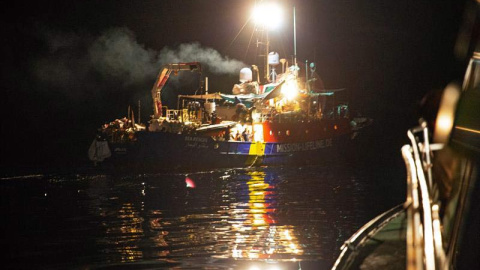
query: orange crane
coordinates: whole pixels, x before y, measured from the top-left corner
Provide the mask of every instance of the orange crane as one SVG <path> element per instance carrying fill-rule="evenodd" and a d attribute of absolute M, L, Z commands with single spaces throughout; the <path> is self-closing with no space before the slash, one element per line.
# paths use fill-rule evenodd
<path fill-rule="evenodd" d="M 201 64 L 198 62 L 191 62 L 187 63 L 181 63 L 167 64 L 163 66 L 151 91 L 152 95 L 154 111 L 154 117 L 156 118 L 161 117 L 162 113 L 161 90 L 165 85 L 172 71 L 174 72 L 174 75 L 177 75 L 179 71 L 198 71 L 201 75 Z"/>

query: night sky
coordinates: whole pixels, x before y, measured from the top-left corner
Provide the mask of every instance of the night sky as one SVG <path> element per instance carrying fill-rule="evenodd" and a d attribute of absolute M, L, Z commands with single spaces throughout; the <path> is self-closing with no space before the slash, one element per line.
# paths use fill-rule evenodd
<path fill-rule="evenodd" d="M 209 76 L 210 91 L 229 92 L 238 79 L 237 67 L 259 61 L 253 40 L 248 48 L 253 26 L 251 22 L 237 35 L 248 19 L 255 1 L 199 0 L 118 1 L 92 1 L 12 1 L 4 5 L 1 18 L 2 22 L 1 98 L 2 120 L 1 168 L 4 173 L 62 168 L 75 168 L 87 164 L 87 151 L 98 127 L 107 121 L 126 116 L 128 104 L 134 107 L 141 101 L 142 121 L 146 122 L 151 111 L 150 89 L 162 64 L 171 60 L 216 62 L 218 66 L 207 63 L 203 76 Z M 442 1 L 413 0 L 401 1 L 370 0 L 348 1 L 326 0 L 281 1 L 286 16 L 282 28 L 272 34 L 273 47 L 282 57 L 291 58 L 293 51 L 292 7 L 296 5 L 297 23 L 297 57 L 299 62 L 315 61 L 318 73 L 328 88 L 346 88 L 351 108 L 375 120 L 375 124 L 371 127 L 375 146 L 370 148 L 370 155 L 391 155 L 400 161 L 400 146 L 406 142 L 406 129 L 417 123 L 420 100 L 428 91 L 443 89 L 449 81 L 461 80 L 468 58 L 455 56 L 454 49 L 462 24 L 466 1 Z M 182 88 L 199 78 L 185 77 L 186 83 L 172 82 Z"/>

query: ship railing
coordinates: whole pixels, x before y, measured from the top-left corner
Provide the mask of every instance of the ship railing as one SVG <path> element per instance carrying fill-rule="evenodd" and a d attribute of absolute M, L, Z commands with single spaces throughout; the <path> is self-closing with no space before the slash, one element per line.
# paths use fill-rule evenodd
<path fill-rule="evenodd" d="M 260 122 L 274 121 L 273 120 L 273 114 L 269 113 L 263 114 L 263 112 L 260 116 Z"/>
<path fill-rule="evenodd" d="M 188 109 L 182 109 L 178 110 L 172 109 L 167 109 L 166 112 L 166 116 L 167 120 L 177 120 L 181 122 L 185 122 L 190 120 Z"/>
<path fill-rule="evenodd" d="M 406 263 L 407 269 L 448 269 L 442 238 L 439 213 L 438 187 L 434 182 L 432 178 L 432 167 L 431 158 L 433 150 L 438 150 L 442 148 L 442 144 L 430 144 L 429 139 L 429 131 L 426 122 L 421 122 L 421 125 L 408 131 L 408 136 L 412 145 L 406 145 L 402 147 L 402 155 L 406 165 L 407 171 L 407 198 L 405 204 L 407 215 L 407 223 L 406 242 L 407 246 Z"/>
<path fill-rule="evenodd" d="M 280 123 L 293 123 L 298 121 L 299 120 L 306 120 L 307 115 L 297 111 L 288 111 L 290 112 L 285 112 L 279 113 L 273 116 L 273 121 Z"/>
<path fill-rule="evenodd" d="M 187 108 L 188 118 L 187 117 L 188 121 L 197 120 L 197 112 L 193 110 L 188 110 Z"/>

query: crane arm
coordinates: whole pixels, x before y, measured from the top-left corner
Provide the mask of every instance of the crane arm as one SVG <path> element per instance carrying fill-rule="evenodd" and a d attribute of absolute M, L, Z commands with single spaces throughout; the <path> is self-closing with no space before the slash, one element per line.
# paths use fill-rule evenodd
<path fill-rule="evenodd" d="M 162 113 L 161 108 L 161 91 L 164 86 L 168 80 L 172 70 L 176 76 L 179 71 L 196 71 L 201 73 L 201 66 L 199 62 L 190 62 L 188 63 L 177 63 L 167 64 L 162 67 L 158 76 L 155 82 L 151 91 L 153 102 L 154 111 L 154 115 L 156 118 L 160 117 Z"/>

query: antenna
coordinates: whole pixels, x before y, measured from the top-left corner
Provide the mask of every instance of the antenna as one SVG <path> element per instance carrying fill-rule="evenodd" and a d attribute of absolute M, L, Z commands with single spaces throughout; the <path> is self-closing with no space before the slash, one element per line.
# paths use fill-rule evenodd
<path fill-rule="evenodd" d="M 138 100 L 138 121 L 139 125 L 141 122 L 141 118 L 140 116 L 141 112 L 141 102 L 142 101 Z"/>
<path fill-rule="evenodd" d="M 306 60 L 305 63 L 305 76 L 306 90 L 309 91 L 310 91 L 309 87 L 308 76 L 308 60 Z"/>
<path fill-rule="evenodd" d="M 295 5 L 293 8 L 293 17 L 294 33 L 294 67 L 296 70 L 297 66 L 297 59 L 296 42 L 296 20 L 295 9 Z M 297 76 L 297 72 L 294 72 L 295 76 Z"/>

